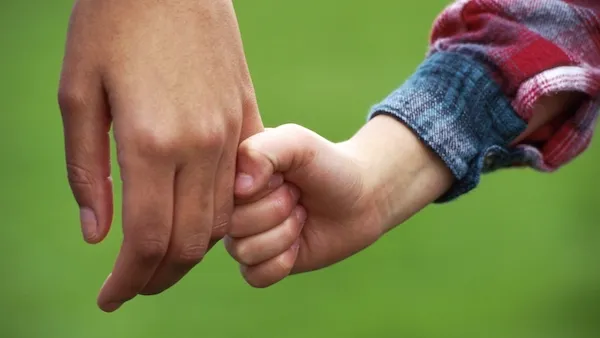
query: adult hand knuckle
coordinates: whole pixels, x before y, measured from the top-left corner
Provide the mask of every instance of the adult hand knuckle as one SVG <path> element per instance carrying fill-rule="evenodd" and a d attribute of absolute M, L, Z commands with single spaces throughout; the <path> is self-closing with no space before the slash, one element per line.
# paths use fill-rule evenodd
<path fill-rule="evenodd" d="M 165 255 L 166 255 L 168 247 L 168 242 L 166 241 L 155 239 L 146 239 L 136 243 L 135 248 L 137 255 L 142 261 L 152 263 L 162 260 Z"/>
<path fill-rule="evenodd" d="M 67 163 L 67 176 L 68 182 L 72 185 L 80 185 L 78 186 L 87 185 L 92 185 L 94 180 L 94 176 L 92 172 L 85 168 L 74 163 Z"/>
<path fill-rule="evenodd" d="M 211 237 L 211 239 L 215 239 L 217 240 L 221 239 L 227 234 L 230 227 L 230 217 L 229 213 L 223 213 L 215 218 L 214 224 L 212 228 Z"/>
<path fill-rule="evenodd" d="M 242 90 L 242 97 L 241 101 L 242 105 L 242 111 L 246 114 L 253 113 L 258 115 L 258 104 L 256 96 L 256 92 L 253 86 L 250 83 L 247 87 Z"/>
<path fill-rule="evenodd" d="M 198 263 L 202 260 L 206 253 L 208 249 L 209 241 L 210 237 L 208 233 L 201 232 L 188 237 L 187 242 L 182 244 L 181 246 L 176 252 L 174 260 L 176 264 L 187 266 L 194 265 Z"/>
<path fill-rule="evenodd" d="M 242 124 L 242 115 L 245 110 L 243 109 L 231 109 L 230 112 L 224 122 L 224 126 L 223 130 L 228 134 L 237 134 L 241 130 Z"/>
<path fill-rule="evenodd" d="M 185 245 L 181 248 L 176 256 L 175 261 L 177 264 L 186 266 L 195 265 L 202 261 L 205 255 L 207 249 L 208 243 L 194 243 Z"/>
<path fill-rule="evenodd" d="M 220 128 L 214 127 L 212 128 L 205 128 L 198 130 L 193 133 L 193 138 L 192 142 L 195 148 L 205 151 L 216 151 L 221 150 L 226 140 L 226 133 Z"/>
<path fill-rule="evenodd" d="M 77 111 L 80 111 L 85 108 L 86 104 L 85 99 L 85 95 L 75 88 L 75 87 L 67 85 L 63 85 L 59 88 L 58 95 L 58 103 L 62 113 L 64 114 Z"/>
<path fill-rule="evenodd" d="M 136 131 L 135 141 L 143 155 L 155 157 L 156 156 L 168 156 L 173 154 L 178 149 L 178 139 L 175 133 L 165 128 L 141 128 Z"/>

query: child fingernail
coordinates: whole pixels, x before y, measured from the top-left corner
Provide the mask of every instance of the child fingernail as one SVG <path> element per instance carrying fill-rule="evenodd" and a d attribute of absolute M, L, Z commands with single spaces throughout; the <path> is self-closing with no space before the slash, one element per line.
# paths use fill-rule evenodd
<path fill-rule="evenodd" d="M 295 211 L 298 222 L 303 226 L 306 221 L 307 217 L 307 213 L 305 209 L 302 207 L 296 207 Z"/>
<path fill-rule="evenodd" d="M 298 251 L 299 249 L 300 244 L 300 240 L 299 239 L 294 242 L 294 243 L 291 247 L 292 250 L 294 251 Z"/>
<path fill-rule="evenodd" d="M 293 185 L 289 187 L 289 191 L 291 196 L 294 201 L 298 201 L 300 197 L 300 189 Z"/>
<path fill-rule="evenodd" d="M 268 188 L 270 189 L 274 189 L 282 185 L 284 180 L 283 175 L 276 173 L 270 179 L 268 184 Z"/>
<path fill-rule="evenodd" d="M 252 176 L 244 173 L 239 173 L 236 178 L 235 187 L 236 191 L 241 192 L 246 192 L 250 190 L 251 190 L 254 181 Z"/>

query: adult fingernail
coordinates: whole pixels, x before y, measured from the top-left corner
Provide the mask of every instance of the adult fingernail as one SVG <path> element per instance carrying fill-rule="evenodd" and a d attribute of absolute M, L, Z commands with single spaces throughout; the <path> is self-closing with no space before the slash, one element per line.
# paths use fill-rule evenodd
<path fill-rule="evenodd" d="M 307 214 L 306 210 L 302 207 L 298 206 L 299 207 L 296 207 L 295 211 L 298 222 L 303 226 L 307 219 Z"/>
<path fill-rule="evenodd" d="M 112 274 L 113 273 L 109 273 L 109 274 L 103 283 L 101 287 L 102 290 L 107 283 L 110 278 L 111 278 Z"/>
<path fill-rule="evenodd" d="M 275 173 L 270 179 L 268 184 L 268 188 L 272 190 L 282 185 L 284 180 L 283 175 L 278 173 Z"/>
<path fill-rule="evenodd" d="M 96 236 L 98 223 L 97 218 L 94 212 L 91 208 L 85 207 L 80 207 L 80 220 L 82 232 L 85 240 L 88 241 L 92 240 Z"/>
<path fill-rule="evenodd" d="M 235 186 L 235 190 L 239 192 L 248 192 L 252 188 L 254 180 L 252 176 L 244 173 L 239 173 L 236 178 Z"/>
<path fill-rule="evenodd" d="M 107 312 L 113 312 L 119 309 L 123 304 L 124 303 L 116 302 L 112 302 L 114 303 L 109 303 L 103 307 L 103 310 Z"/>

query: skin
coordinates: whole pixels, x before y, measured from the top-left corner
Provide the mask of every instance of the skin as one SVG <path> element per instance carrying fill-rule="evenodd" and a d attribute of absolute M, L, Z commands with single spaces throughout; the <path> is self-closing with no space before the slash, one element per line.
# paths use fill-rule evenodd
<path fill-rule="evenodd" d="M 448 190 L 454 181 L 454 177 L 441 159 L 425 146 L 411 130 L 391 117 L 379 116 L 369 122 L 350 139 L 341 143 L 333 143 L 302 127 L 295 125 L 285 125 L 254 136 L 242 143 L 238 155 L 238 171 L 235 190 L 237 205 L 232 217 L 232 226 L 225 243 L 228 252 L 241 265 L 241 273 L 251 286 L 262 288 L 277 283 L 291 274 L 302 273 L 324 268 L 348 258 L 376 242 L 380 237 L 430 204 Z M 535 131 L 558 117 L 572 111 L 584 97 L 574 93 L 561 93 L 543 98 L 534 106 L 529 126 L 514 142 L 519 142 L 534 137 Z M 283 175 L 286 183 L 274 190 L 266 184 L 272 175 Z"/>
<path fill-rule="evenodd" d="M 138 295 L 158 294 L 174 285 L 203 258 L 209 249 L 228 232 L 227 249 L 242 265 L 244 274 L 252 285 L 261 286 L 272 284 L 291 272 L 304 272 L 328 266 L 365 248 L 396 224 L 403 222 L 446 190 L 453 180 L 442 162 L 400 124 L 378 116 L 348 142 L 333 144 L 298 126 L 281 127 L 243 144 L 240 149 L 239 166 L 247 174 L 238 177 L 237 194 L 240 203 L 233 215 L 236 154 L 241 141 L 263 130 L 231 0 L 80 0 L 75 3 L 70 23 L 58 96 L 63 119 L 68 180 L 78 206 L 84 239 L 92 245 L 101 242 L 108 234 L 113 219 L 113 193 L 110 167 L 109 132 L 112 128 L 117 147 L 117 159 L 123 184 L 123 242 L 112 272 L 106 280 L 98 297 L 98 306 L 109 313 Z M 531 132 L 557 112 L 550 109 L 530 120 Z M 390 156 L 389 144 L 402 146 Z M 254 183 L 248 184 L 248 177 L 254 177 Z"/>
<path fill-rule="evenodd" d="M 113 214 L 113 196 L 109 157 L 109 131 L 112 127 L 117 147 L 117 158 L 123 183 L 123 242 L 113 270 L 100 291 L 97 304 L 104 311 L 113 311 L 135 296 L 161 293 L 176 283 L 203 258 L 209 248 L 227 232 L 233 205 L 236 151 L 241 140 L 263 130 L 247 65 L 232 2 L 225 0 L 175 0 L 171 1 L 109 0 L 79 0 L 74 7 L 70 23 L 58 97 L 63 119 L 68 179 L 79 208 L 83 235 L 86 241 L 93 244 L 101 242 L 110 230 Z"/>
<path fill-rule="evenodd" d="M 238 177 L 235 189 L 239 204 L 234 211 L 230 232 L 224 243 L 230 255 L 240 263 L 243 276 L 249 284 L 255 287 L 267 287 L 281 280 L 290 274 L 306 272 L 324 268 L 347 258 L 371 245 L 394 226 L 403 222 L 445 192 L 453 182 L 453 176 L 445 164 L 418 139 L 407 127 L 390 117 L 378 115 L 349 140 L 341 143 L 333 143 L 302 127 L 295 125 L 285 125 L 254 136 L 242 143 L 238 155 Z M 286 184 L 262 198 L 256 199 L 255 195 L 264 195 L 265 183 L 274 173 L 283 173 Z"/>

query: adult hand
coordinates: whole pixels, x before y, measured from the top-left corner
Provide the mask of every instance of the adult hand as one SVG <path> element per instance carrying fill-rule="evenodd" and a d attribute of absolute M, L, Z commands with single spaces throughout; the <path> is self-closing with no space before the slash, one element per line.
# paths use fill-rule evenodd
<path fill-rule="evenodd" d="M 263 130 L 231 0 L 79 0 L 74 7 L 70 23 L 58 100 L 62 112 L 69 183 L 80 209 L 82 232 L 87 243 L 99 243 L 107 235 L 112 221 L 113 201 L 109 157 L 109 129 L 113 126 L 123 184 L 123 241 L 114 269 L 100 292 L 97 304 L 105 311 L 113 311 L 138 294 L 157 294 L 172 286 L 203 258 L 212 243 L 224 236 L 233 205 L 233 188 L 236 154 L 240 140 Z"/>

